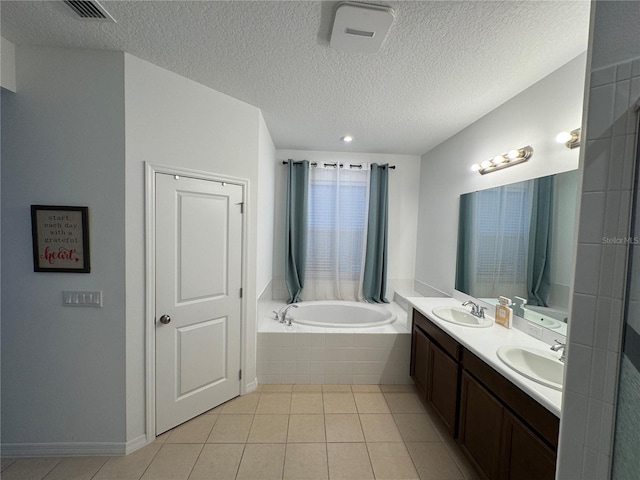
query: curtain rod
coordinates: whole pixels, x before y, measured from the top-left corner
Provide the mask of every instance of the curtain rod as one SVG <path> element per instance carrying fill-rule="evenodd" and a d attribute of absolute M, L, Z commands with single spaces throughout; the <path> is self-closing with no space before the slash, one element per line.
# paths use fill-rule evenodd
<path fill-rule="evenodd" d="M 324 162 L 322 163 L 326 166 L 330 166 L 334 167 L 338 166 L 342 167 L 345 165 L 342 163 L 339 164 L 335 163 L 330 163 Z M 349 164 L 350 169 L 351 168 L 362 168 L 362 164 Z M 309 164 L 314 167 L 318 165 L 318 163 L 317 162 L 313 162 Z M 396 165 L 391 165 L 387 168 L 392 169 L 396 169 Z M 284 166 L 285 165 L 288 164 L 288 160 L 287 162 L 286 160 L 282 162 Z"/>

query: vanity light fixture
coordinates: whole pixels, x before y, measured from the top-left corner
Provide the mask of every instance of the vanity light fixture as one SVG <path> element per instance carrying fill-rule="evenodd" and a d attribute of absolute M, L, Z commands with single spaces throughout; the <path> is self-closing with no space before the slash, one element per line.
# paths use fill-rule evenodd
<path fill-rule="evenodd" d="M 349 143 L 352 142 L 353 138 L 352 136 L 348 135 L 344 136 L 340 139 L 345 143 Z"/>
<path fill-rule="evenodd" d="M 579 128 L 569 132 L 565 131 L 560 133 L 556 136 L 556 141 L 559 143 L 564 143 L 567 148 L 572 149 L 576 148 L 580 146 L 581 136 L 581 129 Z"/>
<path fill-rule="evenodd" d="M 471 170 L 479 172 L 482 175 L 528 161 L 533 153 L 533 148 L 530 146 L 526 146 L 521 148 L 510 150 L 509 152 L 496 156 L 489 160 L 486 160 L 479 164 L 472 165 Z"/>

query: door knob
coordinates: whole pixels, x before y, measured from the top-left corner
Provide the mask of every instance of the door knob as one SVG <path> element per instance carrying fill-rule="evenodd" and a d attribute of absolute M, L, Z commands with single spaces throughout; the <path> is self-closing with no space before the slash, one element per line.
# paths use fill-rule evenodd
<path fill-rule="evenodd" d="M 159 320 L 161 324 L 169 324 L 171 320 L 171 318 L 169 315 L 165 314 L 166 315 L 162 315 Z"/>

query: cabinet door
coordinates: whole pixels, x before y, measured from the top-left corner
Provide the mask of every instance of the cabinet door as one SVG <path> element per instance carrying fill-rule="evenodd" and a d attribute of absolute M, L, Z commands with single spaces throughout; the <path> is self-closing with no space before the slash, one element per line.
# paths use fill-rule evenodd
<path fill-rule="evenodd" d="M 412 346 L 411 369 L 411 374 L 416 384 L 421 391 L 424 398 L 427 386 L 428 361 L 429 341 L 427 337 L 421 329 L 414 325 L 412 335 Z"/>
<path fill-rule="evenodd" d="M 459 364 L 451 358 L 434 343 L 430 343 L 429 352 L 429 361 L 430 367 L 428 372 L 427 395 L 427 400 L 441 416 L 453 437 L 455 437 L 456 431 L 457 406 L 458 396 L 458 384 Z"/>
<path fill-rule="evenodd" d="M 510 412 L 505 411 L 504 420 L 500 472 L 500 478 L 504 480 L 516 479 L 521 480 L 554 480 L 555 474 L 556 454 L 544 443 L 526 426 L 517 419 Z"/>
<path fill-rule="evenodd" d="M 461 392 L 459 436 L 458 440 L 461 447 L 484 478 L 493 480 L 498 478 L 498 470 L 504 408 L 491 394 L 467 373 L 463 371 L 462 375 Z M 518 477 L 511 477 L 514 480 Z"/>

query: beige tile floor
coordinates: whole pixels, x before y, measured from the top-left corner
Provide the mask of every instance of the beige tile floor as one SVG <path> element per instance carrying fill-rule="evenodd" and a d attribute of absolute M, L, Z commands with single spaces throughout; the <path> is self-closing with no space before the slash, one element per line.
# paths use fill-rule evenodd
<path fill-rule="evenodd" d="M 426 410 L 410 385 L 263 385 L 255 392 L 232 400 L 158 437 L 155 442 L 125 457 L 2 458 L 1 480 L 237 480 L 304 480 L 309 479 L 346 480 L 384 479 L 477 480 L 476 475 L 437 417 Z"/>

